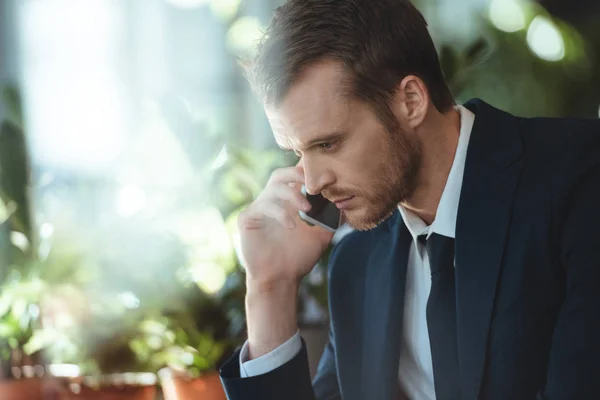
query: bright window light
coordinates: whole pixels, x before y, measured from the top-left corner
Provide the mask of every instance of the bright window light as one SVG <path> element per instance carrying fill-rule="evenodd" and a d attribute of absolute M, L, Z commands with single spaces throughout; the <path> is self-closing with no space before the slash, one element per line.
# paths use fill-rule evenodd
<path fill-rule="evenodd" d="M 534 54 L 540 58 L 547 61 L 559 61 L 563 59 L 565 55 L 565 48 L 564 41 L 560 32 L 554 23 L 547 18 L 542 16 L 537 16 L 531 23 L 528 29 L 527 36 L 527 42 L 529 47 Z"/>
<path fill-rule="evenodd" d="M 167 2 L 168 3 L 176 7 L 184 9 L 191 9 L 199 7 L 209 2 L 211 0 L 166 0 Z"/>
<path fill-rule="evenodd" d="M 129 185 L 122 188 L 118 195 L 116 207 L 118 214 L 124 217 L 129 217 L 134 215 L 138 212 L 145 206 L 147 198 L 146 194 L 138 187 L 133 185 Z"/>
<path fill-rule="evenodd" d="M 28 132 L 34 160 L 45 167 L 55 167 L 97 174 L 105 173 L 113 167 L 128 134 L 128 100 L 120 76 L 121 66 L 118 60 L 118 39 L 124 26 L 115 1 L 93 0 L 83 2 L 78 0 L 50 0 L 46 1 L 26 1 L 20 9 L 22 50 L 24 107 L 27 113 Z"/>
<path fill-rule="evenodd" d="M 202 262 L 194 265 L 191 269 L 192 278 L 201 289 L 207 293 L 212 294 L 216 293 L 224 286 L 226 279 L 226 273 L 220 265 L 212 262 Z"/>
<path fill-rule="evenodd" d="M 223 147 L 214 162 L 211 164 L 210 169 L 212 170 L 216 170 L 220 168 L 225 165 L 228 159 L 227 148 Z"/>
<path fill-rule="evenodd" d="M 118 297 L 120 301 L 123 305 L 124 306 L 129 309 L 135 309 L 139 307 L 140 301 L 138 297 L 132 292 L 130 291 L 126 291 L 119 294 Z"/>

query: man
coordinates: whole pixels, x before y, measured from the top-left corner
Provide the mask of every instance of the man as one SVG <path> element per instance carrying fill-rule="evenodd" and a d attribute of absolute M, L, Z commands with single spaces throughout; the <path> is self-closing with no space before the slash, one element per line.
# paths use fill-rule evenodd
<path fill-rule="evenodd" d="M 298 166 L 275 171 L 262 193 L 239 218 L 243 253 L 247 266 L 247 298 L 248 342 L 220 371 L 229 399 L 334 399 L 355 400 L 364 399 L 567 400 L 600 398 L 600 239 L 600 122 L 571 119 L 526 119 L 514 117 L 478 100 L 457 107 L 444 80 L 424 18 L 407 0 L 290 0 L 277 11 L 251 69 L 251 81 L 263 100 L 278 145 L 301 156 Z M 303 183 L 311 194 L 321 193 L 340 208 L 347 223 L 357 229 L 334 247 L 329 267 L 331 331 L 315 380 L 310 382 L 305 348 L 296 325 L 296 296 L 300 279 L 309 272 L 331 239 L 330 233 L 299 221 L 297 214 L 309 206 L 300 192 Z"/>

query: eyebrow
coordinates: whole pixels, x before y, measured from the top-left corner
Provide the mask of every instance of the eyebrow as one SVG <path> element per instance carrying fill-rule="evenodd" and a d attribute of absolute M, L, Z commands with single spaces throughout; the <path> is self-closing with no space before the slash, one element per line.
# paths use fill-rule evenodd
<path fill-rule="evenodd" d="M 330 133 L 311 139 L 304 147 L 304 149 L 308 149 L 318 144 L 322 143 L 331 142 L 337 140 L 346 134 L 346 132 L 340 131 L 336 131 L 331 133 Z M 284 150 L 295 150 L 282 146 L 278 146 Z"/>

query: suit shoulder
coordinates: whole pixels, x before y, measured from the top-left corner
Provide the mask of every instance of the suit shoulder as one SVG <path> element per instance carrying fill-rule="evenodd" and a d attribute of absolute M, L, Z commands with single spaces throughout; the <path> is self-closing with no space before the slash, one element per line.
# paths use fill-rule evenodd
<path fill-rule="evenodd" d="M 542 145 L 543 147 L 554 146 L 562 151 L 571 149 L 582 149 L 587 145 L 600 143 L 600 120 L 575 118 L 517 118 L 520 131 L 524 138 L 532 144 Z"/>
<path fill-rule="evenodd" d="M 600 120 L 573 118 L 518 118 L 519 129 L 524 141 L 526 159 L 529 166 L 542 165 L 557 185 L 561 180 L 570 181 L 584 171 L 600 162 Z"/>
<path fill-rule="evenodd" d="M 526 165 L 539 172 L 536 176 L 549 182 L 552 191 L 553 205 L 558 216 L 567 210 L 574 194 L 581 183 L 594 184 L 594 182 L 588 182 L 589 179 L 595 180 L 593 172 L 600 167 L 600 120 L 573 118 L 535 118 L 531 119 L 519 119 L 521 133 L 524 137 Z"/>

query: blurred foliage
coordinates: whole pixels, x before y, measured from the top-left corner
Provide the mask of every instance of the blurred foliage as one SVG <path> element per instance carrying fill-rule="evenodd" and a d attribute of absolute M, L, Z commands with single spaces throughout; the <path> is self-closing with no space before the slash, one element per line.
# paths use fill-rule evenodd
<path fill-rule="evenodd" d="M 550 14 L 536 2 L 516 0 L 510 3 L 519 9 L 525 19 L 523 27 L 514 32 L 504 32 L 494 25 L 487 14 L 477 16 L 479 38 L 472 43 L 446 41 L 443 31 L 439 37 L 440 61 L 455 97 L 461 103 L 473 97 L 478 97 L 507 112 L 526 117 L 544 116 L 549 117 L 561 117 L 572 116 L 597 118 L 600 104 L 600 92 L 594 89 L 600 87 L 600 35 L 594 24 L 581 23 L 576 27 Z M 564 49 L 564 56 L 557 54 L 557 61 L 547 61 L 537 54 L 532 46 L 537 39 L 545 42 L 540 45 Z M 544 34 L 538 34 L 534 41 L 532 21 L 545 23 Z M 428 0 L 420 0 L 418 4 L 428 4 Z M 446 32 L 449 38 L 453 37 L 452 32 Z"/>
<path fill-rule="evenodd" d="M 158 318 L 144 321 L 140 326 L 142 336 L 131 342 L 131 346 L 140 359 L 147 362 L 152 370 L 159 370 L 167 366 L 176 371 L 193 377 L 197 377 L 203 374 L 213 372 L 215 368 L 222 360 L 225 353 L 233 344 L 222 340 L 215 340 L 215 336 L 208 332 L 200 330 L 196 327 L 194 321 L 182 317 L 176 318 Z"/>
<path fill-rule="evenodd" d="M 32 256 L 28 254 L 28 248 L 18 248 L 11 239 L 11 232 L 18 232 L 24 235 L 25 242 L 31 243 L 35 240 L 32 236 L 31 215 L 29 206 L 30 186 L 30 170 L 25 138 L 22 127 L 22 117 L 18 92 L 14 87 L 5 87 L 2 92 L 2 96 L 8 116 L 5 120 L 0 122 L 0 210 L 0 261 L 4 268 L 0 268 L 0 282 L 4 279 L 9 269 L 6 267 L 16 260 L 22 261 Z"/>
<path fill-rule="evenodd" d="M 30 170 L 25 138 L 22 127 L 22 118 L 18 93 L 14 87 L 3 88 L 2 97 L 8 116 L 6 120 L 0 122 L 0 206 L 2 210 L 0 222 L 0 370 L 6 359 L 22 359 L 24 355 L 21 350 L 37 326 L 37 316 L 40 310 L 36 307 L 45 288 L 45 283 L 32 274 L 37 258 L 33 246 L 34 242 L 30 206 Z M 21 271 L 15 270 L 13 265 L 23 265 Z M 23 280 L 21 274 L 27 275 Z"/>
<path fill-rule="evenodd" d="M 2 100 L 6 110 L 6 122 L 18 127 L 23 127 L 23 122 L 22 105 L 20 96 L 19 92 L 16 87 L 12 86 L 6 86 L 2 92 Z"/>
<path fill-rule="evenodd" d="M 481 38 L 479 38 L 472 43 L 463 50 L 458 50 L 453 48 L 449 45 L 442 45 L 439 54 L 439 58 L 442 70 L 451 89 L 454 94 L 462 93 L 469 82 L 469 78 L 478 67 L 483 62 L 490 56 L 491 50 L 488 42 Z"/>
<path fill-rule="evenodd" d="M 43 227 L 32 223 L 30 206 L 31 175 L 19 105 L 18 92 L 13 88 L 4 91 L 10 118 L 2 122 L 0 134 L 0 192 L 2 203 L 2 229 L 1 234 L 2 264 L 0 286 L 0 367 L 6 375 L 7 367 L 35 363 L 71 363 L 79 365 L 83 374 L 96 375 L 119 372 L 157 371 L 163 367 L 188 367 L 190 372 L 197 374 L 214 370 L 227 352 L 231 353 L 235 345 L 226 311 L 216 297 L 208 295 L 197 286 L 178 279 L 177 273 L 187 262 L 186 250 L 179 239 L 152 228 L 149 221 L 140 220 L 136 223 L 102 225 L 91 235 L 78 235 L 77 225 L 80 221 L 65 221 L 53 228 L 59 231 L 38 235 Z M 165 325 L 165 338 L 174 340 L 159 343 L 147 327 Z M 184 351 L 193 355 L 191 364 L 182 365 L 176 355 Z M 62 198 L 64 208 L 70 209 L 69 200 Z M 138 247 L 143 242 L 147 251 L 140 252 Z M 220 297 L 227 302 L 227 292 Z M 93 251 L 100 248 L 108 251 Z"/>
<path fill-rule="evenodd" d="M 162 109 L 173 136 L 178 140 L 202 190 L 186 190 L 181 194 L 173 193 L 171 201 L 178 205 L 174 212 L 152 217 L 137 215 L 124 219 L 110 219 L 85 232 L 81 232 L 77 200 L 96 197 L 95 190 L 82 182 L 77 184 L 77 193 L 55 180 L 51 189 L 43 188 L 37 180 L 33 184 L 43 196 L 58 196 L 61 212 L 53 216 L 51 234 L 42 234 L 44 215 L 35 225 L 30 217 L 31 172 L 28 163 L 23 129 L 10 121 L 4 121 L 1 161 L 3 176 L 1 190 L 4 208 L 2 248 L 7 268 L 0 287 L 0 336 L 1 340 L 0 358 L 12 365 L 35 363 L 71 363 L 80 366 L 82 375 L 98 375 L 122 372 L 156 372 L 165 366 L 195 376 L 215 370 L 244 339 L 245 329 L 244 307 L 244 273 L 231 242 L 237 230 L 236 220 L 238 212 L 257 196 L 274 168 L 291 165 L 297 161 L 288 154 L 272 150 L 258 152 L 237 147 L 210 133 L 202 123 L 194 123 L 189 115 L 167 105 Z M 218 292 L 206 293 L 195 263 L 215 262 L 215 267 L 225 271 L 225 280 Z M 105 201 L 117 195 L 103 186 Z M 15 89 L 6 91 L 13 94 L 7 98 L 18 99 Z M 212 187 L 209 196 L 204 198 L 206 187 Z"/>

